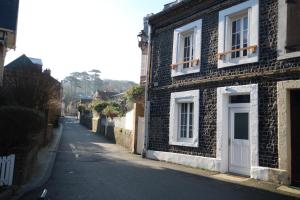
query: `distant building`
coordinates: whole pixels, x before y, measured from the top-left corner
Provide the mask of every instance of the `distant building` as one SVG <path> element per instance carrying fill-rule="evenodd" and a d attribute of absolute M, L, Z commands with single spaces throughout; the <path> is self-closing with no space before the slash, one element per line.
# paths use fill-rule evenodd
<path fill-rule="evenodd" d="M 57 80 L 51 76 L 51 70 L 47 69 L 43 70 L 43 64 L 41 59 L 28 57 L 24 54 L 5 66 L 3 76 L 3 85 L 6 89 L 12 93 L 14 98 L 17 103 L 23 106 L 35 108 L 43 111 L 47 114 L 48 122 L 52 123 L 56 121 L 58 116 L 61 114 L 61 95 L 62 90 L 61 83 Z M 33 103 L 33 100 L 38 101 Z"/>
<path fill-rule="evenodd" d="M 15 49 L 16 45 L 17 24 L 18 14 L 19 0 L 1 0 L 0 3 L 0 86 L 2 85 L 3 79 L 3 68 L 7 49 Z"/>
<path fill-rule="evenodd" d="M 145 84 L 146 80 L 148 58 L 148 21 L 149 17 L 153 14 L 148 14 L 148 15 L 144 17 L 143 22 L 143 30 L 138 34 L 139 40 L 139 44 L 138 42 L 139 49 L 140 47 L 142 52 L 141 59 L 141 65 L 140 80 L 140 84 L 143 85 Z"/>
<path fill-rule="evenodd" d="M 107 100 L 111 100 L 113 96 L 118 94 L 119 93 L 115 92 L 101 91 L 97 90 L 93 96 L 93 99 L 102 100 L 106 101 Z"/>
<path fill-rule="evenodd" d="M 29 70 L 39 72 L 39 73 L 42 72 L 42 68 L 43 64 L 41 59 L 28 57 L 24 54 L 23 55 L 19 57 L 5 66 L 5 70 L 14 70 L 18 69 L 21 70 L 21 69 L 25 70 Z"/>

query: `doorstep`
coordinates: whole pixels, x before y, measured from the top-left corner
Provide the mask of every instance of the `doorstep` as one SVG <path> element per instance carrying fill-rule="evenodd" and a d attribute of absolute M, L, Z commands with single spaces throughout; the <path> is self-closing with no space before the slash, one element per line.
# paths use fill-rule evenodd
<path fill-rule="evenodd" d="M 211 177 L 213 177 L 217 179 L 222 180 L 233 182 L 243 182 L 249 180 L 249 179 L 250 178 L 241 176 L 230 174 L 225 174 L 219 173 L 221 174 L 216 174 Z"/>
<path fill-rule="evenodd" d="M 281 185 L 283 186 L 279 186 L 277 189 L 277 190 L 289 193 L 294 194 L 300 197 L 300 188 L 298 187 L 287 186 Z"/>

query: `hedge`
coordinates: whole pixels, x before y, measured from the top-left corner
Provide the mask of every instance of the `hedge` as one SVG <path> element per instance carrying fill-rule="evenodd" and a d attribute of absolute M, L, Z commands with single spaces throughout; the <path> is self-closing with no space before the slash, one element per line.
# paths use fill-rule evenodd
<path fill-rule="evenodd" d="M 6 153 L 12 149 L 24 147 L 28 147 L 32 146 L 36 136 L 45 126 L 45 115 L 37 110 L 32 109 L 18 106 L 2 106 L 0 109 L 0 149 L 1 153 L 5 152 Z"/>

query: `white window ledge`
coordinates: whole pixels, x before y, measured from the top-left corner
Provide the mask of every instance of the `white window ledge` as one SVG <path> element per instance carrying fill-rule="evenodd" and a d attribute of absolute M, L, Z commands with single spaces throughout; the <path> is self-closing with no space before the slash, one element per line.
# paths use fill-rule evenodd
<path fill-rule="evenodd" d="M 294 53 L 289 53 L 283 54 L 279 56 L 278 56 L 277 60 L 282 60 L 292 58 L 300 57 L 300 52 L 292 52 Z"/>

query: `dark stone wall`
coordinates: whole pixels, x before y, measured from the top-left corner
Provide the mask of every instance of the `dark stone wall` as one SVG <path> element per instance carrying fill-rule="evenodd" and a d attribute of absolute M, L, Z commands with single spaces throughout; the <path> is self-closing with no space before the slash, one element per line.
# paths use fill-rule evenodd
<path fill-rule="evenodd" d="M 153 32 L 152 34 L 151 77 L 149 85 L 149 98 L 151 101 L 150 116 L 149 149 L 154 150 L 174 152 L 211 157 L 216 157 L 216 93 L 217 87 L 229 86 L 233 85 L 258 84 L 259 90 L 259 164 L 262 166 L 278 168 L 278 163 L 277 108 L 277 82 L 281 80 L 299 79 L 300 75 L 298 72 L 278 74 L 287 69 L 295 69 L 300 68 L 300 57 L 278 61 L 277 59 L 277 39 L 278 5 L 277 0 L 259 0 L 260 13 L 259 28 L 259 62 L 218 69 L 217 64 L 218 32 L 218 12 L 232 6 L 245 1 L 238 0 L 216 1 L 207 1 L 200 3 L 196 0 L 191 0 L 183 8 L 179 8 L 162 15 L 156 16 L 150 20 Z M 168 144 L 169 138 L 169 124 L 170 94 L 174 92 L 192 90 L 195 89 L 200 89 L 199 147 L 197 148 L 174 146 Z M 170 66 L 172 62 L 172 56 L 173 34 L 174 29 L 201 18 L 202 20 L 201 70 L 197 73 L 172 78 Z M 199 83 L 199 80 L 209 80 L 213 82 L 207 82 Z M 253 75 L 248 78 L 240 78 L 245 75 Z M 265 73 L 269 75 L 261 75 Z"/>

